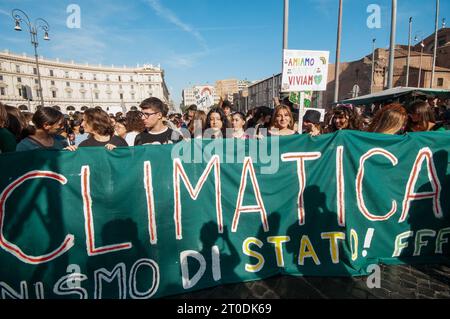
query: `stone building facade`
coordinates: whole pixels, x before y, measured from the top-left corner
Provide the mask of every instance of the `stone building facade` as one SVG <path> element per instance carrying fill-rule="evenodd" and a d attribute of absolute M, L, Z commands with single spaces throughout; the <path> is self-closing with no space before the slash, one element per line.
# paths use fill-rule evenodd
<path fill-rule="evenodd" d="M 39 57 L 39 65 L 44 101 L 44 105 L 57 107 L 64 113 L 98 106 L 110 113 L 118 111 L 128 111 L 132 108 L 138 106 L 142 100 L 151 96 L 158 97 L 166 103 L 170 102 L 169 93 L 164 78 L 164 72 L 159 66 L 147 65 L 135 68 L 121 67 L 107 67 L 99 65 L 77 64 L 73 62 L 64 62 L 57 60 L 50 60 Z M 35 111 L 37 107 L 41 105 L 38 89 L 38 79 L 35 58 L 25 55 L 12 54 L 7 51 L 0 53 L 0 102 L 18 107 L 24 110 Z M 31 100 L 23 98 L 23 92 L 28 86 L 32 96 Z"/>
<path fill-rule="evenodd" d="M 372 53 L 359 60 L 340 64 L 340 74 L 339 101 L 353 97 L 358 90 L 358 96 L 371 93 L 371 81 Z M 422 53 L 422 47 L 420 42 L 416 45 L 411 47 L 410 60 L 409 82 L 408 87 L 415 87 L 430 88 L 432 71 L 434 42 L 434 34 L 423 40 L 424 47 Z M 443 28 L 438 31 L 438 45 L 435 74 L 433 88 L 440 89 L 450 89 L 450 28 Z M 387 86 L 389 62 L 389 50 L 378 48 L 375 52 L 374 83 L 372 92 L 378 92 L 384 90 Z M 395 53 L 393 83 L 393 87 L 406 86 L 407 63 L 408 57 L 408 46 L 404 45 L 397 45 L 395 49 Z M 329 65 L 328 77 L 327 92 L 324 98 L 324 104 L 329 107 L 333 101 L 335 83 L 334 64 Z"/>

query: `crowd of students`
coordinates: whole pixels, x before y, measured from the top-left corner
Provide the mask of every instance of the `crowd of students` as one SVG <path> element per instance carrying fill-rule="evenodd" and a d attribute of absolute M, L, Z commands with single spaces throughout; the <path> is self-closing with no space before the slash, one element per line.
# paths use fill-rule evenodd
<path fill-rule="evenodd" d="M 39 108 L 35 113 L 23 112 L 12 106 L 0 104 L 0 153 L 41 149 L 50 149 L 74 151 L 79 147 L 102 146 L 110 150 L 117 147 L 153 144 L 169 144 L 192 138 L 236 138 L 240 139 L 261 138 L 268 136 L 281 136 L 298 134 L 298 110 L 286 100 L 274 108 L 263 106 L 250 110 L 245 114 L 233 111 L 233 106 L 227 101 L 221 101 L 220 106 L 213 107 L 207 112 L 197 109 L 196 105 L 189 106 L 184 115 L 178 113 L 170 114 L 167 105 L 157 98 L 151 96 L 139 105 L 140 111 L 130 111 L 126 113 L 109 114 L 99 107 L 66 115 L 54 108 L 46 107 Z M 329 110 L 321 122 L 321 113 L 315 110 L 307 110 L 303 117 L 302 126 L 302 133 L 314 136 L 331 133 L 341 130 L 357 130 L 388 134 L 403 134 L 407 132 L 428 131 L 445 131 L 449 129 L 450 115 L 448 101 L 432 98 L 428 100 L 417 100 L 406 105 L 395 103 L 365 107 L 356 107 L 349 105 L 339 105 Z"/>

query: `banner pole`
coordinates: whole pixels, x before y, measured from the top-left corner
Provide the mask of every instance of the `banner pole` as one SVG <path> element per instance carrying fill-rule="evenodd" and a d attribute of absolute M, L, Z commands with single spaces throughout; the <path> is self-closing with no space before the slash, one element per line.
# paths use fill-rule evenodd
<path fill-rule="evenodd" d="M 298 122 L 298 126 L 297 124 L 298 130 L 298 134 L 302 134 L 303 121 L 304 99 L 304 92 L 302 91 L 300 92 L 299 103 Z"/>

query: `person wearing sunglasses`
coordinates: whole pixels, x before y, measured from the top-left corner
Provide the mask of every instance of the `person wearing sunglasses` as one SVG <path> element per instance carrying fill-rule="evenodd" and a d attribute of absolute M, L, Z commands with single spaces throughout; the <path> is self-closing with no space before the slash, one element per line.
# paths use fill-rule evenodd
<path fill-rule="evenodd" d="M 162 101 L 154 96 L 141 102 L 140 106 L 141 110 L 140 114 L 146 129 L 145 131 L 137 135 L 134 144 L 135 146 L 139 145 L 154 144 L 172 144 L 177 142 L 181 139 L 180 135 L 168 127 L 164 122 L 168 112 L 168 109 Z"/>

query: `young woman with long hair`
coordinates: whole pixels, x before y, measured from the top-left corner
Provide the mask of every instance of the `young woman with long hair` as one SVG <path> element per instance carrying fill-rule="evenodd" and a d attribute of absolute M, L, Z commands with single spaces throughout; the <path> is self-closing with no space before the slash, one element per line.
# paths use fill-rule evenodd
<path fill-rule="evenodd" d="M 6 110 L 6 109 L 2 103 L 0 103 L 0 153 L 13 152 L 16 150 L 16 145 L 17 145 L 15 136 L 7 129 L 8 123 L 8 114 Z"/>
<path fill-rule="evenodd" d="M 394 103 L 386 105 L 379 110 L 375 115 L 368 129 L 369 132 L 374 132 L 386 134 L 404 134 L 408 117 L 406 110 L 401 104 Z"/>
<path fill-rule="evenodd" d="M 48 107 L 43 107 L 36 111 L 32 118 L 32 121 L 35 127 L 35 132 L 21 141 L 17 146 L 16 151 L 23 151 L 39 149 L 44 149 L 61 150 L 63 149 L 72 151 L 76 150 L 76 146 L 68 146 L 64 138 L 59 135 L 64 128 L 64 115 L 59 111 L 54 108 Z"/>
<path fill-rule="evenodd" d="M 206 122 L 207 116 L 205 112 L 201 110 L 196 111 L 189 123 L 187 128 L 192 138 L 202 138 L 206 125 Z"/>
<path fill-rule="evenodd" d="M 408 131 L 414 132 L 421 131 L 446 131 L 445 127 L 436 123 L 434 112 L 426 101 L 418 101 L 411 104 L 407 107 L 408 117 Z"/>
<path fill-rule="evenodd" d="M 331 114 L 331 120 L 330 118 L 331 123 L 328 125 L 327 132 L 335 132 L 341 130 L 361 130 L 361 121 L 358 115 L 354 110 L 352 106 L 339 106 L 334 108 Z"/>
<path fill-rule="evenodd" d="M 277 135 L 281 136 L 298 134 L 293 130 L 294 126 L 294 119 L 289 106 L 281 104 L 281 105 L 277 106 L 272 117 L 271 125 L 269 130 L 268 135 Z"/>
<path fill-rule="evenodd" d="M 235 112 L 233 113 L 232 114 L 232 124 L 233 132 L 232 136 L 233 138 L 242 139 L 249 139 L 250 137 L 249 135 L 245 133 L 245 129 L 246 123 L 244 114 L 240 112 Z"/>
<path fill-rule="evenodd" d="M 229 126 L 228 120 L 221 107 L 214 107 L 207 113 L 206 123 L 206 127 L 207 135 L 209 135 L 213 138 L 226 138 L 226 130 Z"/>

